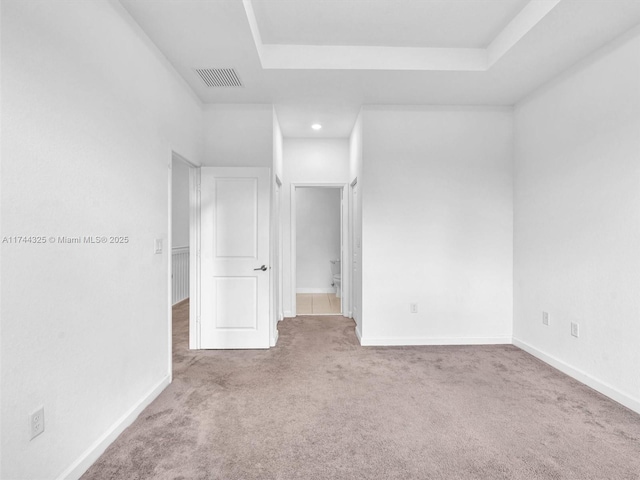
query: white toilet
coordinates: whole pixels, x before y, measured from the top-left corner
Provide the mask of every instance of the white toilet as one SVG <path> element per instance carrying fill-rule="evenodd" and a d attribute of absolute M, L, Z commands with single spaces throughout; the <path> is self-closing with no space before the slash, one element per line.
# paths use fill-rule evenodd
<path fill-rule="evenodd" d="M 341 262 L 338 258 L 338 260 L 331 260 L 330 265 L 332 277 L 332 286 L 336 287 L 336 297 L 341 299 Z"/>

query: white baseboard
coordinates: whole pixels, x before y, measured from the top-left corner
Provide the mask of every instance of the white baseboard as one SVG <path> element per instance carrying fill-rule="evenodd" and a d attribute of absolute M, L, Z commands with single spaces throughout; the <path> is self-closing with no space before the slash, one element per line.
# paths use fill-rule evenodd
<path fill-rule="evenodd" d="M 357 337 L 359 341 L 361 346 L 363 345 L 362 341 L 362 337 L 361 328 L 357 323 L 356 326 L 355 332 Z"/>
<path fill-rule="evenodd" d="M 279 331 L 276 329 L 273 339 L 271 342 L 270 346 L 272 347 L 276 346 L 277 342 L 279 338 Z"/>
<path fill-rule="evenodd" d="M 328 287 L 326 288 L 297 288 L 296 291 L 297 294 L 307 294 L 320 293 L 318 294 L 325 293 L 335 293 L 336 291 L 335 287 Z"/>
<path fill-rule="evenodd" d="M 500 337 L 361 337 L 360 342 L 362 346 L 418 346 L 441 345 L 483 345 L 506 344 L 511 344 L 513 339 L 509 336 Z"/>
<path fill-rule="evenodd" d="M 79 479 L 104 452 L 107 448 L 138 416 L 143 411 L 171 382 L 170 377 L 166 376 L 142 398 L 134 405 L 119 419 L 99 438 L 74 462 L 59 476 L 57 480 L 74 480 Z"/>
<path fill-rule="evenodd" d="M 284 311 L 284 318 L 289 318 L 294 317 L 294 316 L 291 311 Z"/>
<path fill-rule="evenodd" d="M 576 368 L 553 356 L 541 351 L 534 347 L 518 339 L 513 338 L 513 345 L 514 345 L 571 377 L 639 414 L 640 414 L 640 399 L 636 399 L 604 382 Z"/>

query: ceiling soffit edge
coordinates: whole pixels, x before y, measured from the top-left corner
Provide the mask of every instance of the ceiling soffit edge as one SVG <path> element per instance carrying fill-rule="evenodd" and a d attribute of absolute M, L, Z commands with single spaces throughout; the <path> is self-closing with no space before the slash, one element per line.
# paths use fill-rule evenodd
<path fill-rule="evenodd" d="M 430 48 L 408 47 L 340 46 L 297 45 L 285 45 L 263 44 L 259 28 L 251 0 L 242 0 L 261 64 L 263 69 L 367 70 L 457 71 L 487 71 L 497 62 L 563 0 L 531 0 L 503 29 L 486 48 Z"/>

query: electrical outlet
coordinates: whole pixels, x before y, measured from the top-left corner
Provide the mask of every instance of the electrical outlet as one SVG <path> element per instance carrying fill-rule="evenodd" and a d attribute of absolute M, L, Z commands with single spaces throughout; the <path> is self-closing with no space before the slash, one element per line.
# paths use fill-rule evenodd
<path fill-rule="evenodd" d="M 543 310 L 542 315 L 542 322 L 543 324 L 548 326 L 550 322 L 550 317 L 548 312 L 544 312 Z"/>
<path fill-rule="evenodd" d="M 575 322 L 571 322 L 571 335 L 575 337 L 579 337 L 579 324 Z"/>
<path fill-rule="evenodd" d="M 44 432 L 44 407 L 42 407 L 31 414 L 30 419 L 30 423 L 31 439 L 32 439 Z"/>
<path fill-rule="evenodd" d="M 416 303 L 411 303 L 410 306 L 410 312 L 413 313 L 418 313 L 418 304 Z"/>

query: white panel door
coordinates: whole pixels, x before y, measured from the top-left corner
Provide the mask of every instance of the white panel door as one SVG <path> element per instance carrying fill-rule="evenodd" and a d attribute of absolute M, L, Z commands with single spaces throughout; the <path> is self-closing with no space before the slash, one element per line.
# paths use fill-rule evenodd
<path fill-rule="evenodd" d="M 268 168 L 225 168 L 203 167 L 201 171 L 201 242 L 202 278 L 201 293 L 202 303 L 200 329 L 201 333 L 201 349 L 244 349 L 269 347 L 269 231 L 269 202 L 270 176 Z"/>

